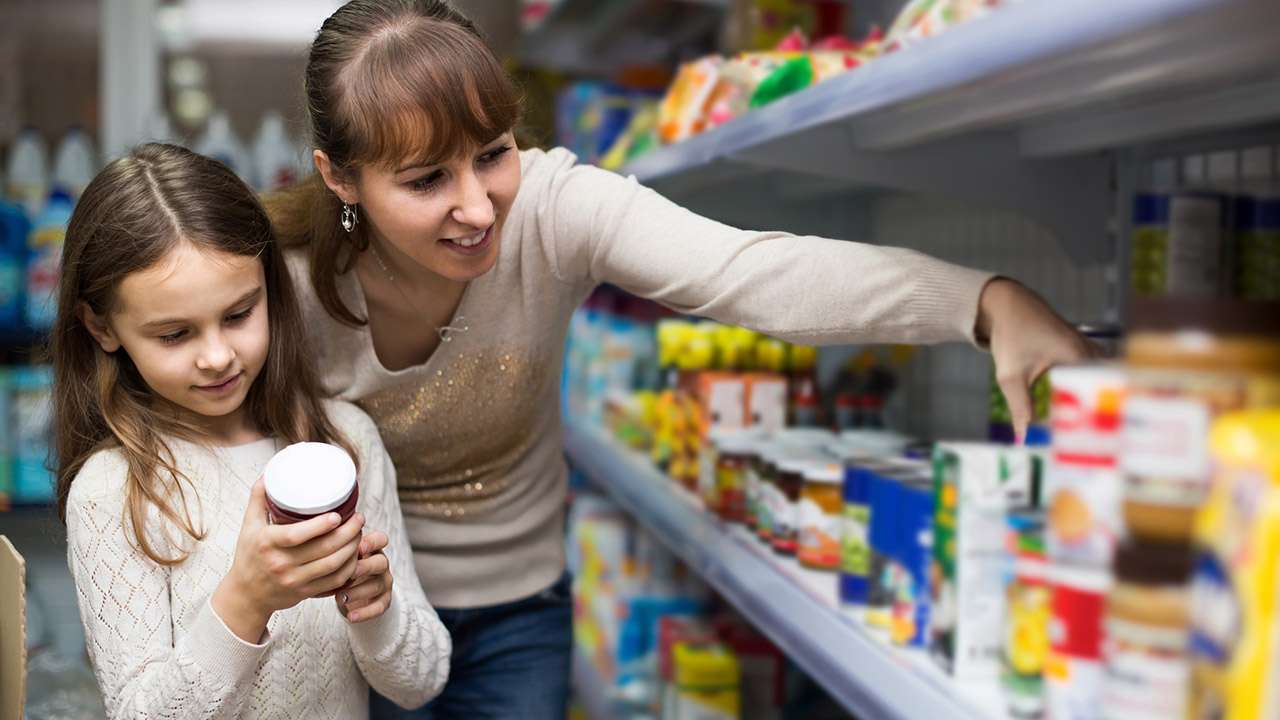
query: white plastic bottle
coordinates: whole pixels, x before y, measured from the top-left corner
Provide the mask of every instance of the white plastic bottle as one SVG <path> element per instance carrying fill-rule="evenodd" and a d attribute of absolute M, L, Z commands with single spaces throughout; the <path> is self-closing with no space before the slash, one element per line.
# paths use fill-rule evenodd
<path fill-rule="evenodd" d="M 12 146 L 8 160 L 5 177 L 6 181 L 5 194 L 13 201 L 23 206 L 28 218 L 34 218 L 42 209 L 49 190 L 48 153 L 46 144 L 38 132 L 31 127 L 22 131 Z"/>
<path fill-rule="evenodd" d="M 58 146 L 53 165 L 52 186 L 66 190 L 74 200 L 78 198 L 96 174 L 98 167 L 98 157 L 92 141 L 80 127 L 71 127 Z"/>
<path fill-rule="evenodd" d="M 298 179 L 298 150 L 288 135 L 283 117 L 275 111 L 269 111 L 264 116 L 253 145 L 254 177 L 254 186 L 261 191 L 269 191 L 292 184 Z"/>
<path fill-rule="evenodd" d="M 206 130 L 197 141 L 194 148 L 196 152 L 213 158 L 222 162 L 243 178 L 250 178 L 252 171 L 249 155 L 231 127 L 229 119 L 225 112 L 219 111 L 210 116 Z"/>

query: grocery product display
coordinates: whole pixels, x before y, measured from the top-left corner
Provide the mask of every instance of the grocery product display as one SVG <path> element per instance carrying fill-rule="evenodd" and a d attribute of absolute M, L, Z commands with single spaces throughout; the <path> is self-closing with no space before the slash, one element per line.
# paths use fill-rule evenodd
<path fill-rule="evenodd" d="M 904 656 L 920 682 L 943 682 L 961 699 L 957 712 L 1011 718 L 1181 718 L 1186 708 L 1258 707 L 1260 668 L 1270 666 L 1271 638 L 1269 491 L 1274 462 L 1277 354 L 1279 308 L 1270 303 L 1172 298 L 1136 302 L 1123 359 L 1052 369 L 1044 384 L 1043 446 L 988 442 L 921 442 L 877 425 L 836 431 L 834 414 L 795 412 L 804 392 L 787 391 L 783 425 L 766 427 L 741 410 L 745 395 L 731 367 L 761 366 L 792 378 L 808 369 L 807 353 L 759 336 L 745 352 L 732 339 L 751 337 L 717 325 L 672 318 L 649 324 L 669 403 L 653 402 L 650 415 L 617 411 L 603 416 L 606 445 L 649 465 L 667 479 L 626 481 L 691 504 L 724 539 L 766 559 L 780 582 L 823 588 L 812 610 L 854 624 L 867 640 Z M 617 385 L 608 390 L 616 406 L 639 408 L 649 391 Z M 720 411 L 710 410 L 717 383 L 736 383 Z M 857 674 L 833 671 L 828 690 L 859 683 Z M 679 449 L 699 457 L 700 472 L 692 479 Z M 761 625 L 762 632 L 782 643 L 791 630 Z M 679 427 L 661 415 L 684 407 L 685 423 Z M 708 559 L 707 578 L 725 571 Z M 610 489 L 609 472 L 590 476 Z M 587 392 L 569 376 L 569 392 Z M 1242 632 L 1260 644 L 1240 645 Z"/>
<path fill-rule="evenodd" d="M 587 718 L 938 718 L 1046 720 L 1279 717 L 1280 377 L 1280 113 L 1275 108 L 1280 4 L 1259 0 L 521 0 L 515 25 L 572 49 L 539 65 L 516 53 L 506 67 L 528 90 L 516 137 L 521 147 L 564 145 L 582 161 L 632 176 L 683 206 L 731 225 L 901 245 L 1023 281 L 1102 347 L 1099 361 L 1049 368 L 1032 383 L 1032 423 L 1021 437 L 988 359 L 975 349 L 895 346 L 812 347 L 678 313 L 609 286 L 596 289 L 572 320 L 564 360 L 561 415 L 571 476 L 566 548 L 574 578 L 575 687 Z M 105 76 L 91 128 L 63 118 L 51 133 L 47 107 L 0 113 L 0 510 L 12 520 L 50 507 L 50 372 L 38 351 L 51 320 L 63 237 L 74 202 L 110 148 Z M 260 192 L 303 178 L 312 165 L 292 110 L 243 116 L 260 98 L 299 97 L 296 66 L 288 87 L 215 98 L 230 78 L 215 72 L 200 122 L 190 121 L 170 86 L 144 137 L 183 142 L 224 161 Z M 299 517 L 339 499 L 291 503 Z M 188 53 L 181 38 L 160 43 L 170 58 Z M 52 685 L 47 654 L 32 683 Z M 0 65 L 23 56 L 0 39 Z M 516 29 L 480 26 L 498 44 Z M 199 56 L 246 51 L 197 45 Z M 248 52 L 254 68 L 273 62 Z"/>

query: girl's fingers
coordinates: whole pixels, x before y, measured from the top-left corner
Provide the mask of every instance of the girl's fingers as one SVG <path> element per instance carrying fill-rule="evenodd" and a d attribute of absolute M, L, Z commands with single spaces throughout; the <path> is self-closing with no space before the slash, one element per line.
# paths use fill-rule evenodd
<path fill-rule="evenodd" d="M 361 544 L 360 553 L 363 558 L 382 551 L 388 545 L 389 539 L 385 532 L 376 531 L 369 531 L 364 537 Z"/>
<path fill-rule="evenodd" d="M 306 585 L 305 593 L 306 597 L 323 597 L 331 594 L 340 589 L 349 582 L 356 566 L 358 543 L 354 542 L 341 554 L 346 556 L 345 561 L 340 563 L 330 572 L 320 575 Z M 337 554 L 310 564 L 317 570 L 326 568 L 341 556 Z"/>
<path fill-rule="evenodd" d="M 358 580 L 370 576 L 385 574 L 389 569 L 389 559 L 380 552 L 375 554 L 363 557 L 358 563 L 353 580 Z"/>
<path fill-rule="evenodd" d="M 359 539 L 362 531 L 364 520 L 362 513 L 353 513 L 351 517 L 345 522 L 332 531 L 313 538 L 303 544 L 292 547 L 290 552 L 293 560 L 300 566 L 334 554 L 349 544 Z"/>

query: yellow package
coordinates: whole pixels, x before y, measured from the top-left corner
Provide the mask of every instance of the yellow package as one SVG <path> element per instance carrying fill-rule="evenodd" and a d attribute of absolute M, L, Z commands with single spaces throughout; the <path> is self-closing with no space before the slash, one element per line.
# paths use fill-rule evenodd
<path fill-rule="evenodd" d="M 673 648 L 673 659 L 676 693 L 672 704 L 663 715 L 676 720 L 735 720 L 741 716 L 740 697 L 740 673 L 738 661 L 731 649 L 719 644 L 700 644 L 679 641 Z"/>
<path fill-rule="evenodd" d="M 678 142 L 698 134 L 706 129 L 707 116 L 720 76 L 720 67 L 724 59 L 718 56 L 710 56 L 682 65 L 658 108 L 657 129 L 659 139 L 666 144 Z"/>
<path fill-rule="evenodd" d="M 1273 676 L 1280 663 L 1280 620 L 1275 613 L 1280 560 L 1280 410 L 1266 410 L 1226 414 L 1214 424 L 1209 440 L 1216 470 L 1210 496 L 1197 515 L 1194 535 L 1198 553 L 1192 596 L 1192 685 L 1189 717 L 1240 720 L 1274 718 L 1280 715 L 1280 689 Z"/>

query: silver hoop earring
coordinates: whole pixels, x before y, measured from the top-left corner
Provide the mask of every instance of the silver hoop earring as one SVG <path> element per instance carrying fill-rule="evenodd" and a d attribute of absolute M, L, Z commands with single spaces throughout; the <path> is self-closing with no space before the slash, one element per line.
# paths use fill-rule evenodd
<path fill-rule="evenodd" d="M 344 203 L 341 215 L 341 224 L 343 228 L 347 233 L 351 233 L 358 222 L 358 216 L 353 206 L 348 204 Z"/>

